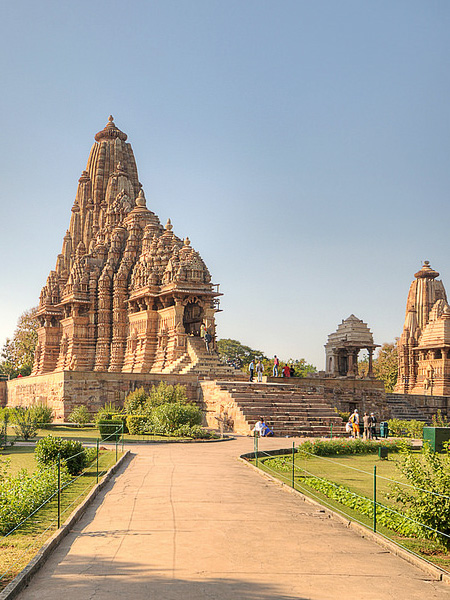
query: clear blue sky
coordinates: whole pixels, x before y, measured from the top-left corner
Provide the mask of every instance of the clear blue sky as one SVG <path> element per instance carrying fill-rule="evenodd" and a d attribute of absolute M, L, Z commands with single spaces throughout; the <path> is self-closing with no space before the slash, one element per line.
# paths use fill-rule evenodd
<path fill-rule="evenodd" d="M 407 291 L 414 273 L 427 258 L 450 289 L 449 201 L 450 3 L 446 0 L 313 0 L 201 0 L 36 2 L 17 0 L 3 4 L 0 34 L 2 142 L 0 146 L 1 183 L 0 196 L 1 237 L 0 344 L 13 333 L 20 312 L 37 304 L 40 290 L 56 260 L 69 220 L 78 178 L 85 167 L 94 134 L 105 126 L 110 113 L 132 143 L 148 205 L 165 222 L 169 216 L 179 237 L 189 236 L 224 293 L 218 324 L 219 337 L 232 337 L 269 354 L 306 359 L 323 368 L 326 338 L 351 312 L 369 323 L 377 343 L 393 340 L 402 330 Z"/>

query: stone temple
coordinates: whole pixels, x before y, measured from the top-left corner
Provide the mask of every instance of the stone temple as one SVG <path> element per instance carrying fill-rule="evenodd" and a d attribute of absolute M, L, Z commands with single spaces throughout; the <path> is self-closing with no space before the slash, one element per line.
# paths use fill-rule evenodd
<path fill-rule="evenodd" d="M 395 392 L 418 395 L 443 396 L 450 396 L 450 310 L 443 282 L 437 279 L 439 273 L 431 268 L 429 262 L 425 261 L 422 267 L 415 275 L 415 279 L 411 284 L 408 294 L 404 327 L 397 344 L 399 365 L 398 378 Z"/>
<path fill-rule="evenodd" d="M 352 314 L 346 319 L 341 322 L 336 331 L 328 336 L 327 344 L 325 345 L 326 357 L 326 373 L 333 376 L 340 377 L 354 377 L 358 376 L 358 354 L 363 349 L 368 350 L 368 377 L 373 377 L 373 352 L 378 345 L 374 343 L 373 336 L 367 324 Z"/>
<path fill-rule="evenodd" d="M 75 371 L 146 373 L 186 373 L 193 368 L 203 348 L 203 342 L 199 337 L 201 323 L 215 338 L 215 314 L 218 309 L 218 286 L 211 283 L 211 276 L 201 256 L 192 248 L 188 238 L 182 240 L 173 233 L 170 219 L 164 228 L 158 218 L 147 206 L 131 145 L 127 141 L 127 135 L 117 128 L 111 115 L 107 126 L 96 135 L 85 170 L 81 174 L 70 220 L 56 264 L 41 292 L 38 313 L 38 341 L 32 375 L 68 370 Z"/>

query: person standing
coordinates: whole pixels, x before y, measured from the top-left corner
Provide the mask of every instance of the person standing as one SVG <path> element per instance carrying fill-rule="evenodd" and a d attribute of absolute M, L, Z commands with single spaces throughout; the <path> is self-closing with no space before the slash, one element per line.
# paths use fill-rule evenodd
<path fill-rule="evenodd" d="M 257 381 L 260 383 L 262 382 L 262 378 L 264 369 L 264 366 L 260 358 L 256 366 L 257 377 Z"/>
<path fill-rule="evenodd" d="M 360 431 L 359 424 L 359 415 L 357 409 L 355 409 L 350 418 L 352 423 L 353 431 L 353 437 L 355 438 L 359 438 Z"/>
<path fill-rule="evenodd" d="M 249 370 L 250 375 L 249 380 L 251 382 L 253 382 L 254 373 L 255 365 L 253 358 L 250 363 L 248 368 Z"/>
<path fill-rule="evenodd" d="M 370 425 L 371 433 L 371 438 L 374 439 L 374 438 L 378 440 L 377 431 L 376 432 L 377 419 L 373 412 L 372 412 L 370 416 L 371 416 L 371 427 Z"/>
<path fill-rule="evenodd" d="M 200 335 L 201 339 L 204 339 L 206 332 L 206 327 L 204 323 L 202 323 L 200 327 Z"/>
<path fill-rule="evenodd" d="M 206 347 L 208 354 L 210 353 L 210 346 L 209 346 L 212 340 L 212 338 L 211 334 L 207 331 L 206 330 L 204 337 L 204 339 Z"/>
<path fill-rule="evenodd" d="M 276 354 L 275 356 L 274 354 L 273 376 L 274 377 L 278 377 L 278 374 L 279 360 Z"/>
<path fill-rule="evenodd" d="M 288 364 L 286 364 L 283 369 L 283 377 L 290 377 L 290 369 Z"/>
<path fill-rule="evenodd" d="M 364 427 L 363 434 L 363 440 L 367 440 L 371 439 L 371 417 L 365 411 L 363 418 L 363 423 Z"/>

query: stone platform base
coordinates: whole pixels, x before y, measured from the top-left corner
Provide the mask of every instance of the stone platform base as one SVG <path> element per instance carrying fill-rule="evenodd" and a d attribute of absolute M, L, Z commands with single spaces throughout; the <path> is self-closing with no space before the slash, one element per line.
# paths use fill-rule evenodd
<path fill-rule="evenodd" d="M 56 423 L 65 421 L 76 406 L 86 405 L 92 414 L 96 413 L 106 403 L 110 402 L 119 407 L 123 406 L 124 399 L 133 390 L 142 387 L 147 391 L 153 386 L 158 384 L 162 381 L 172 385 L 181 384 L 186 386 L 188 399 L 192 401 L 197 401 L 198 395 L 198 376 L 181 375 L 123 373 L 66 371 L 20 378 L 4 382 L 4 395 L 0 394 L 4 404 L 11 407 L 18 406 L 30 406 L 41 403 L 53 409 Z"/>

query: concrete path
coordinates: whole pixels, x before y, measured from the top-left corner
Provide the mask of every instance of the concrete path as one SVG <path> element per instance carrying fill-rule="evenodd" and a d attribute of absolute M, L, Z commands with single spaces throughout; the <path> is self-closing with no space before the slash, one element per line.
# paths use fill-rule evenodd
<path fill-rule="evenodd" d="M 174 600 L 265 600 L 392 599 L 399 600 L 450 599 L 450 586 L 433 581 L 423 572 L 326 516 L 315 507 L 280 488 L 237 460 L 237 455 L 253 450 L 253 439 L 243 438 L 231 442 L 129 446 L 134 456 L 88 510 L 73 532 L 69 534 L 25 590 L 18 596 L 22 600 L 139 600 L 143 599 Z M 261 448 L 283 447 L 283 439 L 261 440 Z"/>

